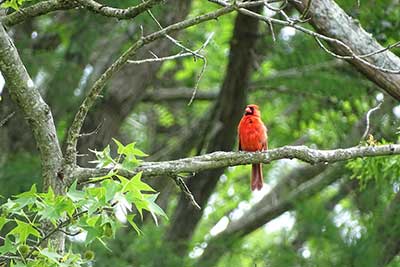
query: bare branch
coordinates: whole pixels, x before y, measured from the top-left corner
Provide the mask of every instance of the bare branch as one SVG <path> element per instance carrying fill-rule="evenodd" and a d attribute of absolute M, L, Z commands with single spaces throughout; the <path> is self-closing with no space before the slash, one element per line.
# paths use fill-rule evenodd
<path fill-rule="evenodd" d="M 177 54 L 170 56 L 163 57 L 159 57 L 156 55 L 152 53 L 154 57 L 154 58 L 145 59 L 141 60 L 128 60 L 127 63 L 132 64 L 141 64 L 145 63 L 162 62 L 164 61 L 177 59 L 186 57 L 193 56 L 196 58 L 205 58 L 203 55 L 199 54 L 207 45 L 211 39 L 213 35 L 213 33 L 212 33 L 200 48 L 194 51 L 190 51 L 185 53 L 181 51 Z M 184 49 L 187 50 L 187 48 Z"/>
<path fill-rule="evenodd" d="M 80 137 L 89 136 L 95 134 L 97 134 L 103 125 L 104 121 L 104 120 L 100 122 L 102 123 L 99 123 L 97 127 L 92 131 L 87 133 L 83 133 L 78 136 Z"/>
<path fill-rule="evenodd" d="M 185 53 L 180 52 L 180 53 L 174 55 L 163 57 L 157 57 L 158 56 L 154 55 L 156 57 L 152 58 L 140 60 L 128 60 L 127 63 L 132 64 L 136 64 L 136 65 L 140 64 L 149 63 L 161 62 L 171 60 L 192 56 L 193 54 L 189 52 Z"/>
<path fill-rule="evenodd" d="M 189 189 L 183 180 L 180 176 L 175 176 L 174 179 L 175 183 L 178 185 L 181 190 L 192 204 L 195 207 L 199 210 L 201 210 L 201 208 L 199 204 L 196 201 L 193 195 L 190 191 Z"/>
<path fill-rule="evenodd" d="M 166 35 L 166 37 L 176 45 L 194 56 L 194 59 L 200 58 L 203 62 L 203 64 L 202 68 L 197 76 L 196 82 L 195 85 L 191 99 L 189 100 L 188 107 L 192 103 L 194 99 L 201 79 L 205 71 L 207 64 L 207 58 L 200 54 L 198 53 L 204 48 L 205 48 L 212 38 L 214 34 L 214 32 L 209 35 L 209 36 L 206 41 L 202 46 L 201 48 L 196 51 L 193 51 L 180 43 L 180 42 L 176 40 L 172 37 L 170 35 Z M 151 17 L 161 29 L 163 29 L 162 25 L 159 22 L 149 9 L 148 12 Z"/>
<path fill-rule="evenodd" d="M 86 8 L 90 11 L 109 17 L 114 17 L 120 19 L 131 19 L 151 8 L 153 6 L 161 2 L 163 0 L 149 0 L 135 6 L 122 9 L 105 6 L 93 0 L 78 0 L 74 1 L 64 0 L 48 0 L 46 1 L 42 1 L 36 4 L 23 8 L 8 15 L 2 18 L 1 22 L 6 26 L 12 26 L 20 23 L 27 19 L 32 18 L 46 14 L 54 11 L 63 10 L 67 10 L 75 8 L 82 6 Z"/>
<path fill-rule="evenodd" d="M 361 140 L 364 140 L 367 136 L 370 130 L 370 117 L 373 112 L 379 110 L 383 102 L 383 100 L 382 100 L 373 108 L 368 111 L 366 115 L 366 128 L 361 138 Z"/>
<path fill-rule="evenodd" d="M 305 146 L 286 146 L 279 148 L 269 150 L 265 152 L 215 152 L 199 156 L 170 161 L 156 162 L 145 162 L 133 171 L 129 171 L 125 169 L 115 169 L 126 177 L 131 177 L 139 172 L 143 172 L 142 176 L 146 177 L 178 175 L 182 173 L 194 173 L 208 170 L 233 166 L 260 163 L 269 163 L 276 160 L 283 159 L 297 159 L 311 164 L 324 163 L 331 163 L 365 157 L 371 157 L 393 155 L 400 155 L 400 144 L 388 144 L 390 145 L 356 147 L 352 147 L 344 149 L 326 150 L 322 150 L 312 149 Z M 109 173 L 110 169 L 100 169 L 78 168 L 73 172 L 73 177 L 81 182 L 86 182 L 92 177 L 98 177 L 103 176 Z"/>
<path fill-rule="evenodd" d="M 1 127 L 16 113 L 14 112 L 11 113 L 4 118 L 4 119 L 0 121 L 0 127 Z"/>
<path fill-rule="evenodd" d="M 109 7 L 99 3 L 93 0 L 75 0 L 89 10 L 107 17 L 114 17 L 120 19 L 131 19 L 151 8 L 158 3 L 162 2 L 162 0 L 147 0 L 142 3 L 135 6 L 126 8 L 124 9 Z"/>

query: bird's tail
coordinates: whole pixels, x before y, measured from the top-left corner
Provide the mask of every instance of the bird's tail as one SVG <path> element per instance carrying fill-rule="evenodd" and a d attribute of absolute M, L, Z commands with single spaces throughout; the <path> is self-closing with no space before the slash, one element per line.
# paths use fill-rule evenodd
<path fill-rule="evenodd" d="M 255 189 L 260 190 L 263 186 L 263 182 L 262 165 L 260 164 L 252 164 L 252 168 L 251 183 L 251 188 L 253 192 Z"/>

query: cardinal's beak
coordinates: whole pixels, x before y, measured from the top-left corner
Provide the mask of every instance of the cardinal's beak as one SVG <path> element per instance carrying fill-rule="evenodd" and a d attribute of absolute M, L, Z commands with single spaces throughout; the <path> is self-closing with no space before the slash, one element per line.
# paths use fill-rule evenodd
<path fill-rule="evenodd" d="M 251 114 L 252 112 L 250 108 L 248 107 L 246 107 L 245 112 L 247 114 Z"/>

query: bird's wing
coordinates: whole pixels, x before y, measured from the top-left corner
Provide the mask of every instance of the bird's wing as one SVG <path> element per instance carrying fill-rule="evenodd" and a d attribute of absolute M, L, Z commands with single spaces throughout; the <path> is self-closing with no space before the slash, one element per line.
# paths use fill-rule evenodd
<path fill-rule="evenodd" d="M 267 135 L 268 130 L 266 126 L 264 124 L 263 126 L 265 130 L 264 133 L 265 135 L 262 146 L 263 146 L 263 150 L 267 150 L 268 148 L 268 133 Z"/>

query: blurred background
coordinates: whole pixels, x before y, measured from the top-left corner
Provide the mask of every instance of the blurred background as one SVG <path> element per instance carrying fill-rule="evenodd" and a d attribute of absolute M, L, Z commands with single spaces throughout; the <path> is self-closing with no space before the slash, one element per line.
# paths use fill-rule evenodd
<path fill-rule="evenodd" d="M 344 61 L 336 59 L 324 52 L 311 37 L 295 31 L 291 28 L 274 26 L 276 41 L 272 39 L 268 25 L 241 15 L 230 14 L 189 29 L 173 37 L 192 50 L 199 49 L 213 32 L 212 39 L 202 52 L 208 62 L 200 81 L 199 78 L 204 62 L 190 57 L 163 62 L 127 66 L 112 79 L 86 120 L 83 132 L 97 130 L 94 134 L 82 137 L 79 142 L 80 164 L 87 167 L 92 157 L 88 149 L 103 149 L 114 137 L 126 143 L 135 141 L 140 149 L 151 155 L 145 160 L 154 161 L 169 160 L 222 150 L 237 150 L 236 128 L 247 102 L 260 105 L 263 120 L 269 130 L 269 148 L 287 145 L 304 145 L 320 149 L 331 149 L 362 144 L 397 143 L 400 112 L 398 103 Z M 198 173 L 185 180 L 202 208 L 198 212 L 182 194 L 171 178 L 161 177 L 146 181 L 161 192 L 158 203 L 170 217 L 157 226 L 147 218 L 140 222 L 144 234 L 139 236 L 127 227 L 121 227 L 115 240 L 110 240 L 107 247 L 94 243 L 91 248 L 96 254 L 95 266 L 167 266 L 219 266 L 400 266 L 400 259 L 396 256 L 400 249 L 400 157 L 379 157 L 332 164 L 308 165 L 295 160 L 280 160 L 264 166 L 265 183 L 262 191 L 250 192 L 250 165 Z M 120 21 L 80 10 L 72 10 L 53 13 L 27 21 L 9 29 L 23 61 L 53 112 L 60 140 L 64 140 L 67 128 L 87 91 L 100 74 L 143 32 L 148 34 L 159 28 L 147 13 L 132 20 Z M 5 90 L 1 90 L 0 119 L 13 112 L 17 112 L 0 130 L 0 195 L 7 197 L 29 189 L 33 182 L 41 186 L 40 161 L 31 132 Z M 400 40 L 400 8 L 397 0 L 362 0 L 359 8 L 356 0 L 336 0 L 338 4 L 353 17 L 384 46 Z M 162 26 L 215 9 L 215 5 L 198 0 L 173 0 L 152 9 Z M 143 47 L 135 59 L 151 58 L 153 53 L 160 57 L 178 53 L 181 49 L 166 38 Z M 365 127 L 365 113 L 384 99 L 382 107 L 371 115 L 371 135 L 367 143 L 361 140 Z M 135 0 L 102 1 L 112 6 L 126 7 L 138 4 Z M 193 104 L 188 104 L 198 80 L 198 88 Z M 289 6 L 285 12 L 295 16 L 297 11 Z M 81 246 L 80 242 L 71 242 L 71 246 Z"/>

